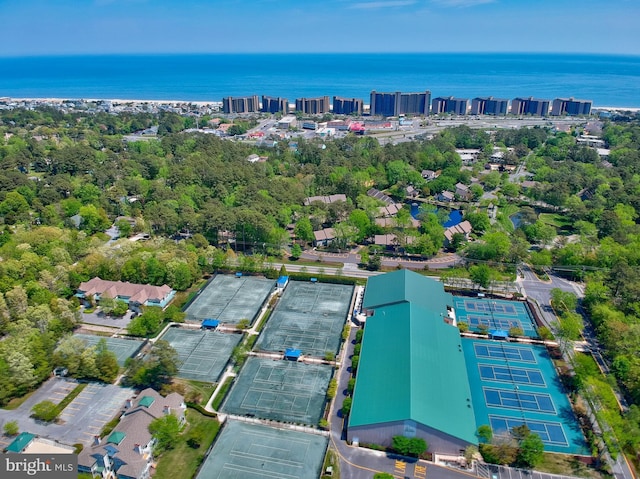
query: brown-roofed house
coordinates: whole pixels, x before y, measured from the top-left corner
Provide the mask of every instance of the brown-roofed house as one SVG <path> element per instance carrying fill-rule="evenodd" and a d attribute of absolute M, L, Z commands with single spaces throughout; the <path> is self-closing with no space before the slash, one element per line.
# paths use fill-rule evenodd
<path fill-rule="evenodd" d="M 175 295 L 175 291 L 166 285 L 160 286 L 137 284 L 126 282 L 101 280 L 103 279 L 96 277 L 88 281 L 80 284 L 76 296 L 83 299 L 93 297 L 99 301 L 100 297 L 104 296 L 127 302 L 130 309 L 137 310 L 141 306 L 156 306 L 165 308 Z"/>
<path fill-rule="evenodd" d="M 314 246 L 327 246 L 332 243 L 335 239 L 335 230 L 332 228 L 325 228 L 321 230 L 314 231 L 314 243 L 313 241 Z"/>
<path fill-rule="evenodd" d="M 450 227 L 446 229 L 444 233 L 445 237 L 444 246 L 448 246 L 451 244 L 454 234 L 461 234 L 465 237 L 465 241 L 469 239 L 469 236 L 472 231 L 472 227 L 469 221 L 465 220 L 458 224 Z"/>

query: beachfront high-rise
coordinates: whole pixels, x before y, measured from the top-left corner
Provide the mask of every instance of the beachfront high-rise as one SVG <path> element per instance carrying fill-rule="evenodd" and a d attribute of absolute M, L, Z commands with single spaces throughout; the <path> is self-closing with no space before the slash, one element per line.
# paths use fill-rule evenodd
<path fill-rule="evenodd" d="M 506 115 L 508 112 L 509 99 L 499 99 L 491 96 L 489 97 L 477 97 L 472 100 L 471 109 L 471 115 Z"/>
<path fill-rule="evenodd" d="M 363 100 L 355 98 L 346 98 L 335 96 L 333 98 L 333 105 L 332 109 L 334 114 L 338 114 L 349 115 L 353 114 L 362 115 L 363 109 Z"/>
<path fill-rule="evenodd" d="M 419 93 L 404 93 L 400 92 L 388 93 L 376 92 L 375 90 L 370 93 L 370 114 L 374 116 L 378 115 L 388 117 L 401 115 L 403 114 L 428 116 L 429 112 L 431 97 L 431 92 L 427 90 Z"/>
<path fill-rule="evenodd" d="M 262 104 L 261 111 L 265 113 L 278 113 L 289 114 L 289 106 L 287 98 L 273 97 L 262 95 Z"/>
<path fill-rule="evenodd" d="M 448 97 L 435 97 L 432 103 L 432 114 L 436 115 L 439 114 L 448 113 L 460 115 L 466 115 L 468 108 L 468 99 L 455 98 L 452 96 Z"/>
<path fill-rule="evenodd" d="M 257 94 L 252 96 L 242 97 L 227 97 L 223 98 L 223 111 L 225 114 L 240 113 L 252 113 L 260 111 L 260 107 Z"/>
<path fill-rule="evenodd" d="M 300 98 L 296 99 L 296 103 L 295 110 L 301 112 L 305 114 L 322 114 L 330 112 L 330 102 L 328 96 L 322 96 L 324 97 L 308 98 Z"/>
<path fill-rule="evenodd" d="M 511 114 L 518 115 L 547 116 L 549 112 L 550 101 L 543 99 L 536 99 L 532 97 L 525 98 L 519 97 L 512 100 L 511 107 Z"/>
<path fill-rule="evenodd" d="M 555 116 L 570 115 L 568 116 L 589 115 L 591 110 L 592 102 L 585 100 L 577 100 L 572 97 L 570 98 L 558 98 L 554 99 L 552 104 L 551 115 Z"/>

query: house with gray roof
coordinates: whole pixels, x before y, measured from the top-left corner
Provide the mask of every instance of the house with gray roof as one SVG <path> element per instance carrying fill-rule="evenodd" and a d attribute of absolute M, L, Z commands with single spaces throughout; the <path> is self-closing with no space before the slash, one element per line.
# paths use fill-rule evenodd
<path fill-rule="evenodd" d="M 174 414 L 182 425 L 184 424 L 186 407 L 183 397 L 175 392 L 163 397 L 155 390 L 149 388 L 142 391 L 136 398 L 127 401 L 124 412 L 119 423 L 110 434 L 103 438 L 95 436 L 92 444 L 81 452 L 78 458 L 78 472 L 91 473 L 94 477 L 126 479 L 148 479 L 151 475 L 154 462 L 153 450 L 156 441 L 149 431 L 149 426 L 153 420 L 169 414 Z"/>

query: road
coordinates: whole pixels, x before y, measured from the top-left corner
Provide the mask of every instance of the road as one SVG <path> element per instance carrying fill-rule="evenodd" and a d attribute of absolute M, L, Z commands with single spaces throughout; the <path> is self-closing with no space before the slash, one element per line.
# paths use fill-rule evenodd
<path fill-rule="evenodd" d="M 451 253 L 446 253 L 428 260 L 418 260 L 405 257 L 391 257 L 383 256 L 381 263 L 383 267 L 396 267 L 400 266 L 407 269 L 417 270 L 421 270 L 428 266 L 428 269 L 443 269 L 451 267 L 462 261 L 458 255 Z M 360 255 L 357 253 L 358 249 L 343 253 L 332 253 L 319 251 L 315 250 L 307 250 L 303 252 L 301 258 L 314 261 L 320 260 L 323 263 L 343 263 L 347 269 L 347 264 L 353 264 L 356 268 L 360 261 Z"/>
<path fill-rule="evenodd" d="M 519 277 L 517 281 L 526 292 L 527 296 L 535 301 L 540 308 L 541 318 L 548 327 L 557 320 L 551 305 L 551 289 L 556 288 L 576 294 L 578 298 L 584 297 L 584 290 L 582 285 L 562 278 L 552 273 L 548 273 L 549 281 L 541 281 L 528 266 L 523 266 L 522 271 L 524 277 Z M 609 367 L 601 353 L 600 347 L 590 321 L 585 321 L 583 336 L 593 357 L 597 362 L 604 374 L 609 371 Z M 613 475 L 619 479 L 635 479 L 623 455 L 619 454 L 616 462 L 612 464 Z M 627 406 L 622 396 L 616 394 L 623 411 Z M 584 316 L 584 311 L 579 307 L 577 312 Z"/>

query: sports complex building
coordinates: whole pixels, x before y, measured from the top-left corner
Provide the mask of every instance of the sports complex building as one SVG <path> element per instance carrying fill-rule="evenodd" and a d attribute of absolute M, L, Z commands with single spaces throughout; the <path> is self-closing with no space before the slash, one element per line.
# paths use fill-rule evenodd
<path fill-rule="evenodd" d="M 469 445 L 478 443 L 477 430 L 480 425 L 490 425 L 495 435 L 508 432 L 514 427 L 526 424 L 532 432 L 539 434 L 547 451 L 577 455 L 588 454 L 583 436 L 545 346 L 503 341 L 509 335 L 505 328 L 519 327 L 528 337 L 536 336 L 534 321 L 524 303 L 478 298 L 459 298 L 445 292 L 441 283 L 406 269 L 369 278 L 362 305 L 367 314 L 350 415 L 348 421 L 347 440 L 360 444 L 390 445 L 394 435 L 425 438 L 430 452 L 457 455 Z M 489 328 L 489 336 L 503 340 L 462 338 L 456 324 L 467 321 L 471 330 L 482 325 Z"/>

